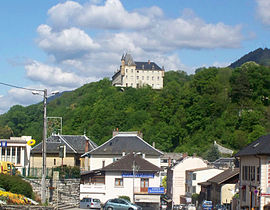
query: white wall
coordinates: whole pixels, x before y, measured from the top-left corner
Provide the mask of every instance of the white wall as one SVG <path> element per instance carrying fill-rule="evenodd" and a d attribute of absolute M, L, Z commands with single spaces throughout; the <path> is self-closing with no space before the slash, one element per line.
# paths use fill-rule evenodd
<path fill-rule="evenodd" d="M 198 168 L 202 168 L 207 167 L 207 166 L 206 162 L 202 159 L 198 157 L 186 157 L 179 163 L 172 168 L 173 172 L 172 183 L 172 197 L 174 204 L 180 204 L 180 195 L 185 195 L 185 190 L 186 170 L 194 169 Z"/>

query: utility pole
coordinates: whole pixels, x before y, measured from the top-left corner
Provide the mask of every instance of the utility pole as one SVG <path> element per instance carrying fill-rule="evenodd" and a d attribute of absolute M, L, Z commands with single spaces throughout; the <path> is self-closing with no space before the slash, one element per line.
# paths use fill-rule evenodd
<path fill-rule="evenodd" d="M 44 92 L 44 110 L 43 127 L 43 134 L 42 151 L 42 171 L 41 189 L 41 200 L 42 204 L 45 204 L 46 202 L 46 147 L 47 129 L 47 118 L 46 114 L 47 110 L 47 89 L 44 89 L 43 94 Z"/>
<path fill-rule="evenodd" d="M 132 165 L 133 172 L 133 202 L 135 205 L 135 193 L 134 192 L 135 192 L 134 188 L 135 180 L 135 166 L 136 168 L 135 163 L 135 158 L 133 161 L 133 167 Z M 134 157 L 135 157 L 135 156 L 134 155 Z"/>

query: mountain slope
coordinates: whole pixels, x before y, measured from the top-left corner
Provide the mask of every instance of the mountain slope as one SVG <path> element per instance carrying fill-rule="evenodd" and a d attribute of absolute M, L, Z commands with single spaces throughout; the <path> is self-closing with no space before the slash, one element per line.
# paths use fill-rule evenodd
<path fill-rule="evenodd" d="M 227 147 L 237 150 L 261 135 L 270 131 L 270 110 L 268 98 L 270 97 L 270 69 L 250 62 L 234 70 L 230 68 L 205 68 L 193 75 L 189 75 L 181 71 L 170 71 L 165 73 L 163 90 L 153 90 L 149 87 L 137 89 L 129 88 L 122 89 L 111 86 L 111 81 L 107 79 L 87 84 L 73 91 L 64 93 L 63 95 L 48 103 L 48 116 L 63 117 L 63 134 L 80 134 L 84 133 L 99 145 L 111 138 L 113 130 L 117 128 L 121 131 L 131 131 L 138 130 L 143 133 L 143 138 L 151 145 L 154 141 L 157 148 L 163 151 L 185 152 L 203 154 L 215 140 Z M 16 136 L 30 135 L 39 142 L 42 138 L 42 115 L 43 107 L 41 103 L 26 107 L 14 106 L 6 113 L 0 116 L 0 137 L 8 134 Z"/>
<path fill-rule="evenodd" d="M 270 49 L 264 48 L 266 49 L 259 48 L 254 51 L 250 52 L 239 59 L 230 65 L 229 67 L 234 68 L 239 67 L 243 64 L 247 62 L 252 61 L 256 62 L 258 64 L 266 66 L 270 66 Z"/>

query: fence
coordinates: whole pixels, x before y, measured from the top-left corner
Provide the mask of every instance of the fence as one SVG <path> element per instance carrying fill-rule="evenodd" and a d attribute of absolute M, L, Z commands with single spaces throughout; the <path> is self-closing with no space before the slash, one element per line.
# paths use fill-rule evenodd
<path fill-rule="evenodd" d="M 80 178 L 80 168 L 75 166 L 75 167 L 66 166 L 64 167 L 46 168 L 46 178 L 51 178 L 53 177 L 53 173 L 54 171 L 58 171 L 59 173 L 59 178 L 61 179 L 65 179 Z M 43 177 L 42 176 L 42 168 L 33 167 L 31 168 L 23 168 L 22 170 L 22 174 L 20 174 L 24 177 L 39 178 Z"/>

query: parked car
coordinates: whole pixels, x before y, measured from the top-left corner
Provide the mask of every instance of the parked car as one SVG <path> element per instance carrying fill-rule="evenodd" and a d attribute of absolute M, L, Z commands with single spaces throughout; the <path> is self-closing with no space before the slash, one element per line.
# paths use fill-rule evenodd
<path fill-rule="evenodd" d="M 187 208 L 185 209 L 190 210 L 196 210 L 196 208 L 194 204 L 188 204 Z"/>
<path fill-rule="evenodd" d="M 101 209 L 101 203 L 99 199 L 91 198 L 83 198 L 80 202 L 80 208 L 87 209 Z"/>
<path fill-rule="evenodd" d="M 142 210 L 142 207 L 141 207 L 126 200 L 119 198 L 115 198 L 117 199 L 111 199 L 107 201 L 104 205 L 104 210 L 121 210 L 119 209 L 128 210 Z"/>
<path fill-rule="evenodd" d="M 225 205 L 217 204 L 215 209 L 218 210 L 226 210 L 227 209 Z"/>
<path fill-rule="evenodd" d="M 167 202 L 163 200 L 161 200 L 160 205 L 160 210 L 166 210 L 167 208 Z"/>

